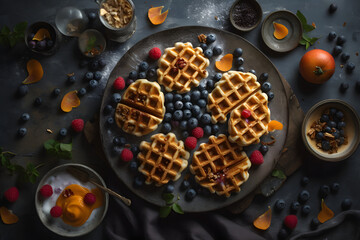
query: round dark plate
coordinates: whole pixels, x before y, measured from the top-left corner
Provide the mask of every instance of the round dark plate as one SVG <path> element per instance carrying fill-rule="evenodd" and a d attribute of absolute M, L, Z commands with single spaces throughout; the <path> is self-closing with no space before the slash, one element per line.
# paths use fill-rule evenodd
<path fill-rule="evenodd" d="M 271 141 L 270 135 L 276 137 L 276 143 L 269 147 L 269 151 L 264 158 L 264 163 L 258 167 L 253 166 L 250 170 L 250 176 L 247 182 L 242 185 L 240 193 L 234 193 L 229 198 L 217 196 L 216 194 L 212 194 L 206 189 L 199 187 L 198 194 L 192 201 L 185 201 L 185 191 L 180 191 L 180 185 L 184 178 L 193 176 L 188 169 L 184 170 L 180 179 L 174 183 L 175 187 L 174 195 L 180 197 L 178 202 L 184 211 L 189 212 L 200 212 L 218 209 L 229 205 L 243 198 L 253 191 L 271 172 L 284 145 L 287 133 L 288 119 L 288 112 L 287 101 L 284 88 L 278 71 L 268 58 L 255 47 L 244 39 L 234 34 L 213 28 L 194 26 L 188 26 L 163 31 L 152 35 L 140 41 L 127 51 L 117 64 L 110 75 L 105 90 L 101 107 L 100 120 L 100 130 L 101 138 L 105 154 L 112 168 L 125 185 L 131 189 L 137 195 L 149 202 L 162 207 L 165 203 L 161 196 L 164 191 L 165 187 L 157 187 L 153 184 L 140 187 L 134 187 L 134 180 L 137 173 L 132 172 L 129 168 L 129 163 L 125 163 L 121 161 L 119 155 L 112 152 L 113 146 L 112 140 L 116 136 L 124 136 L 129 144 L 135 144 L 139 145 L 141 141 L 149 141 L 151 136 L 162 131 L 162 124 L 153 132 L 142 137 L 138 137 L 125 133 L 114 124 L 109 127 L 106 123 L 107 118 L 114 116 L 114 113 L 106 115 L 102 112 L 105 106 L 112 103 L 112 97 L 113 91 L 112 86 L 115 79 L 120 76 L 127 77 L 130 71 L 135 70 L 141 61 L 147 60 L 149 50 L 154 47 L 159 47 L 163 52 L 166 47 L 173 47 L 176 42 L 191 42 L 194 47 L 200 46 L 197 37 L 200 34 L 216 34 L 217 39 L 215 44 L 222 46 L 224 50 L 222 55 L 233 52 L 235 48 L 241 47 L 243 49 L 244 67 L 246 72 L 253 69 L 257 72 L 257 76 L 264 72 L 268 72 L 275 98 L 268 104 L 271 111 L 271 119 L 280 121 L 285 125 L 284 130 L 271 133 L 266 136 L 263 136 L 262 140 L 267 141 Z M 208 78 L 212 78 L 216 73 L 214 63 L 220 57 L 212 57 L 208 68 L 209 74 Z M 253 145 L 244 149 L 249 155 L 253 150 L 258 149 L 259 145 Z M 227 123 L 220 125 L 220 132 L 227 133 Z M 198 146 L 202 143 L 207 142 L 208 138 L 204 137 L 198 141 Z M 150 62 L 150 66 L 156 67 L 158 62 Z M 175 133 L 178 138 L 182 135 L 176 129 Z M 189 159 L 189 166 L 191 163 L 191 159 L 193 151 L 191 151 L 191 155 Z M 156 82 L 156 77 L 148 79 Z"/>

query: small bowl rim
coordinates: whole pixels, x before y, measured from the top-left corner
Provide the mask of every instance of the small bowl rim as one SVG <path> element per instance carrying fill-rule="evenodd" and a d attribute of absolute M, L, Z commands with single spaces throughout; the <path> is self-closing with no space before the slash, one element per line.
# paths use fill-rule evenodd
<path fill-rule="evenodd" d="M 303 142 L 307 150 L 314 156 L 321 160 L 327 161 L 330 162 L 337 162 L 342 161 L 350 157 L 357 149 L 360 142 L 360 135 L 356 136 L 356 134 L 354 139 L 355 143 L 351 149 L 345 154 L 341 155 L 336 158 L 329 158 L 325 156 L 318 154 L 312 147 L 309 143 L 308 138 L 306 133 L 306 129 L 307 121 L 312 114 L 320 107 L 325 105 L 333 103 L 342 105 L 345 109 L 349 110 L 350 113 L 355 117 L 354 124 L 356 127 L 356 124 L 359 129 L 360 127 L 360 119 L 355 109 L 348 103 L 342 100 L 338 99 L 326 99 L 317 103 L 310 108 L 307 112 L 304 118 L 302 123 L 301 134 Z"/>
<path fill-rule="evenodd" d="M 57 166 L 49 170 L 42 178 L 39 182 L 35 194 L 35 206 L 37 214 L 40 220 L 46 228 L 50 230 L 52 232 L 64 237 L 77 237 L 82 236 L 89 233 L 94 230 L 101 224 L 105 217 L 108 209 L 109 201 L 109 194 L 106 192 L 104 192 L 105 199 L 104 210 L 102 215 L 97 224 L 92 228 L 87 231 L 81 232 L 80 233 L 75 235 L 63 234 L 59 232 L 55 231 L 48 226 L 39 215 L 40 207 L 38 199 L 38 194 L 42 185 L 43 181 L 49 177 L 52 173 L 61 168 L 64 168 L 69 166 L 73 166 L 77 167 L 84 168 L 88 171 L 89 171 L 95 175 L 103 186 L 106 187 L 106 184 L 102 177 L 94 170 L 88 166 L 84 165 L 85 164 L 73 163 L 66 163 Z"/>
<path fill-rule="evenodd" d="M 78 40 L 78 47 L 83 56 L 90 58 L 94 58 L 100 56 L 106 49 L 107 44 L 106 39 L 106 38 L 103 33 L 98 30 L 93 28 L 88 28 L 90 29 L 86 29 L 79 35 Z M 87 55 L 83 52 L 81 51 L 80 42 L 80 38 L 86 33 L 88 32 L 94 32 L 100 36 L 101 36 L 104 43 L 103 51 L 100 54 L 92 56 Z"/>
<path fill-rule="evenodd" d="M 48 22 L 44 21 L 36 21 L 38 22 L 34 22 L 28 26 L 25 32 L 24 37 L 26 47 L 32 52 L 44 55 L 50 55 L 54 53 L 54 51 L 59 44 L 58 43 L 60 40 L 60 38 L 58 30 L 54 25 Z M 28 41 L 28 39 L 30 31 L 31 30 L 35 28 L 35 25 L 42 25 L 51 28 L 51 31 L 53 31 L 54 37 L 55 37 L 53 45 L 51 48 L 45 51 L 39 51 L 35 49 L 31 49 L 29 46 Z"/>
<path fill-rule="evenodd" d="M 232 5 L 230 9 L 229 15 L 232 26 L 241 31 L 246 32 L 250 31 L 254 29 L 261 23 L 263 15 L 263 12 L 260 4 L 255 0 L 236 0 Z M 233 11 L 236 5 L 242 1 L 246 1 L 250 2 L 254 4 L 256 10 L 260 15 L 257 21 L 253 26 L 248 28 L 244 28 L 239 26 L 234 22 L 233 15 Z"/>

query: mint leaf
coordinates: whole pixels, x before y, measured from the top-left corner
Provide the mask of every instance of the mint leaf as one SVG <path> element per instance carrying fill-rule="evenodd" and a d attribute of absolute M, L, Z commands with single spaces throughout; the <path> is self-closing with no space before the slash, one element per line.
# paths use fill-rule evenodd
<path fill-rule="evenodd" d="M 305 32 L 309 32 L 314 30 L 316 28 L 314 26 L 306 24 L 306 25 L 301 26 L 303 27 L 303 31 Z"/>
<path fill-rule="evenodd" d="M 164 193 L 163 195 L 162 193 L 162 198 L 167 204 L 171 204 L 173 199 L 174 199 L 174 195 L 170 193 Z"/>
<path fill-rule="evenodd" d="M 71 159 L 72 157 L 72 143 L 67 144 L 65 143 L 61 143 L 55 140 L 51 139 L 45 142 L 44 143 L 44 147 L 47 153 L 54 156 L 58 158 Z"/>
<path fill-rule="evenodd" d="M 87 49 L 85 50 L 89 51 L 95 47 L 96 42 L 96 38 L 97 37 L 94 36 L 90 37 L 87 44 Z"/>
<path fill-rule="evenodd" d="M 310 47 L 310 43 L 308 42 L 307 41 L 305 46 L 306 50 Z"/>
<path fill-rule="evenodd" d="M 305 33 L 302 34 L 302 39 L 303 39 L 308 42 L 310 41 L 310 37 Z"/>
<path fill-rule="evenodd" d="M 162 208 L 161 206 L 159 213 L 161 218 L 165 218 L 170 214 L 171 210 L 171 206 L 163 206 Z"/>
<path fill-rule="evenodd" d="M 24 34 L 25 31 L 27 27 L 27 22 L 21 22 L 17 24 L 16 24 L 14 28 L 14 32 Z"/>
<path fill-rule="evenodd" d="M 25 170 L 25 176 L 26 180 L 32 183 L 35 183 L 37 178 L 39 175 L 39 173 L 35 166 L 31 163 L 28 163 Z"/>
<path fill-rule="evenodd" d="M 280 179 L 286 179 L 286 176 L 282 170 L 276 169 L 274 171 L 273 169 L 272 176 Z"/>
<path fill-rule="evenodd" d="M 306 45 L 307 41 L 305 39 L 301 39 L 299 42 L 299 44 L 304 45 Z"/>
<path fill-rule="evenodd" d="M 67 144 L 63 143 L 60 143 L 59 147 L 60 145 L 60 150 L 63 151 L 71 152 L 72 150 L 72 143 Z"/>
<path fill-rule="evenodd" d="M 179 214 L 184 214 L 184 213 L 180 205 L 176 203 L 175 203 L 171 206 L 173 211 Z"/>
<path fill-rule="evenodd" d="M 315 37 L 314 37 L 310 39 L 309 42 L 312 46 L 319 38 Z"/>
<path fill-rule="evenodd" d="M 44 146 L 45 150 L 50 150 L 54 148 L 56 141 L 52 139 L 49 140 L 48 139 L 45 143 L 44 141 Z"/>
<path fill-rule="evenodd" d="M 307 25 L 307 21 L 304 15 L 298 10 L 297 9 L 296 15 L 299 19 L 301 23 L 303 26 L 306 25 Z"/>

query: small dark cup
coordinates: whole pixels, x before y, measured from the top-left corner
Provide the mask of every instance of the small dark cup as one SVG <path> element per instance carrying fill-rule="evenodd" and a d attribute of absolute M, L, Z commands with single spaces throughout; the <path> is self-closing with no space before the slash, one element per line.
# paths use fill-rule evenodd
<path fill-rule="evenodd" d="M 254 29 L 261 23 L 262 19 L 262 15 L 263 15 L 261 6 L 260 5 L 256 0 L 239 0 L 235 1 L 230 9 L 230 21 L 233 26 L 237 29 L 244 32 L 253 30 Z M 237 23 L 236 18 L 240 16 L 236 16 L 236 9 L 240 7 L 240 5 L 244 5 L 243 4 L 248 6 L 249 7 L 256 13 L 256 17 L 253 24 L 249 26 L 241 26 Z"/>

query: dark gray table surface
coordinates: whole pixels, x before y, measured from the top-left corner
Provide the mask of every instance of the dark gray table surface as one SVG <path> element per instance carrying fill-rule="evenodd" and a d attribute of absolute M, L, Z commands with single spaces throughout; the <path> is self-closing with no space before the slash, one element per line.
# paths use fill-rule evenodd
<path fill-rule="evenodd" d="M 64 38 L 57 53 L 49 57 L 35 55 L 29 52 L 23 43 L 11 49 L 0 47 L 0 107 L 2 111 L 0 121 L 0 146 L 19 154 L 15 160 L 20 164 L 47 162 L 46 158 L 41 157 L 42 142 L 55 137 L 46 132 L 48 128 L 53 130 L 55 135 L 61 127 L 69 127 L 71 120 L 75 118 L 91 119 L 99 109 L 107 77 L 122 55 L 132 46 L 146 36 L 163 30 L 180 26 L 195 25 L 208 26 L 229 31 L 240 35 L 252 43 L 268 56 L 291 86 L 305 112 L 314 104 L 323 99 L 336 98 L 348 101 L 360 114 L 360 94 L 355 89 L 355 82 L 359 79 L 360 67 L 360 58 L 354 54 L 360 51 L 360 2 L 355 0 L 342 0 L 335 1 L 323 0 L 313 1 L 309 0 L 297 1 L 277 0 L 273 1 L 259 0 L 263 10 L 263 19 L 270 13 L 277 10 L 285 9 L 295 12 L 299 10 L 305 15 L 310 23 L 315 21 L 317 28 L 310 35 L 322 37 L 309 49 L 320 48 L 331 52 L 336 43 L 327 41 L 327 35 L 331 30 L 348 38 L 343 50 L 351 55 L 350 60 L 357 66 L 352 74 L 347 74 L 340 66 L 340 58 L 336 58 L 336 70 L 334 76 L 326 83 L 320 86 L 309 85 L 299 76 L 298 67 L 301 56 L 306 52 L 304 46 L 300 46 L 288 53 L 275 53 L 266 48 L 261 38 L 261 25 L 249 33 L 238 32 L 230 25 L 228 13 L 233 1 L 199 0 L 185 1 L 135 1 L 137 21 L 136 31 L 132 38 L 123 44 L 108 42 L 108 49 L 102 56 L 110 62 L 103 71 L 105 75 L 98 88 L 81 99 L 81 106 L 66 115 L 59 110 L 61 96 L 55 99 L 50 96 L 53 88 L 60 87 L 63 93 L 86 86 L 80 78 L 88 70 L 79 67 L 79 52 L 76 38 Z M 300 184 L 300 179 L 306 175 L 310 177 L 312 183 L 306 187 L 312 195 L 311 206 L 313 210 L 309 216 L 299 218 L 298 232 L 309 230 L 309 224 L 312 217 L 316 216 L 319 209 L 318 189 L 322 184 L 341 183 L 340 193 L 327 197 L 328 206 L 337 214 L 341 212 L 340 201 L 347 196 L 353 199 L 353 209 L 360 209 L 359 192 L 356 186 L 360 181 L 360 164 L 358 160 L 360 156 L 359 148 L 350 159 L 337 163 L 327 163 L 308 158 L 304 159 L 304 166 L 287 180 L 283 187 L 270 198 L 257 198 L 246 212 L 254 213 L 254 218 L 265 211 L 268 205 L 273 205 L 276 199 L 282 198 L 289 204 L 303 188 Z M 0 27 L 6 25 L 13 27 L 17 22 L 26 21 L 30 24 L 37 21 L 47 21 L 53 24 L 57 10 L 66 6 L 75 6 L 82 9 L 94 10 L 98 7 L 94 1 L 88 0 L 10 1 L 2 0 L 0 4 Z M 23 239 L 31 235 L 38 238 L 62 239 L 43 226 L 36 214 L 34 203 L 34 196 L 37 184 L 19 184 L 20 199 L 10 207 L 20 218 L 19 223 L 11 225 L 0 224 L 0 239 Z M 73 137 L 73 162 L 83 163 L 95 168 L 103 177 L 113 172 L 94 155 L 81 134 Z M 27 75 L 26 63 L 29 58 L 35 58 L 41 61 L 45 74 L 41 82 L 30 86 L 30 93 L 20 100 L 14 96 L 16 89 Z M 163 25 L 152 26 L 147 17 L 148 7 L 164 5 L 170 12 Z M 272 226 L 266 233 L 266 238 L 275 238 L 288 211 L 274 214 Z M 8 175 L 5 170 L 0 169 L 0 198 L 6 189 L 16 184 L 16 177 Z M 18 120 L 22 112 L 30 112 L 31 120 L 24 125 L 28 130 L 28 134 L 22 139 L 16 138 L 16 131 L 21 125 Z M 244 219 L 241 214 L 227 217 L 239 224 L 253 230 L 250 223 L 254 219 Z M 103 224 L 82 239 L 103 239 Z M 66 73 L 76 72 L 78 80 L 73 86 L 66 85 Z M 40 177 L 48 170 L 56 165 L 68 162 L 68 160 L 60 160 L 40 168 Z M 338 5 L 338 9 L 332 16 L 328 12 L 328 7 L 333 1 Z M 33 100 L 40 95 L 45 102 L 39 107 L 33 107 Z M 351 86 L 344 94 L 339 91 L 341 82 L 346 82 Z"/>

